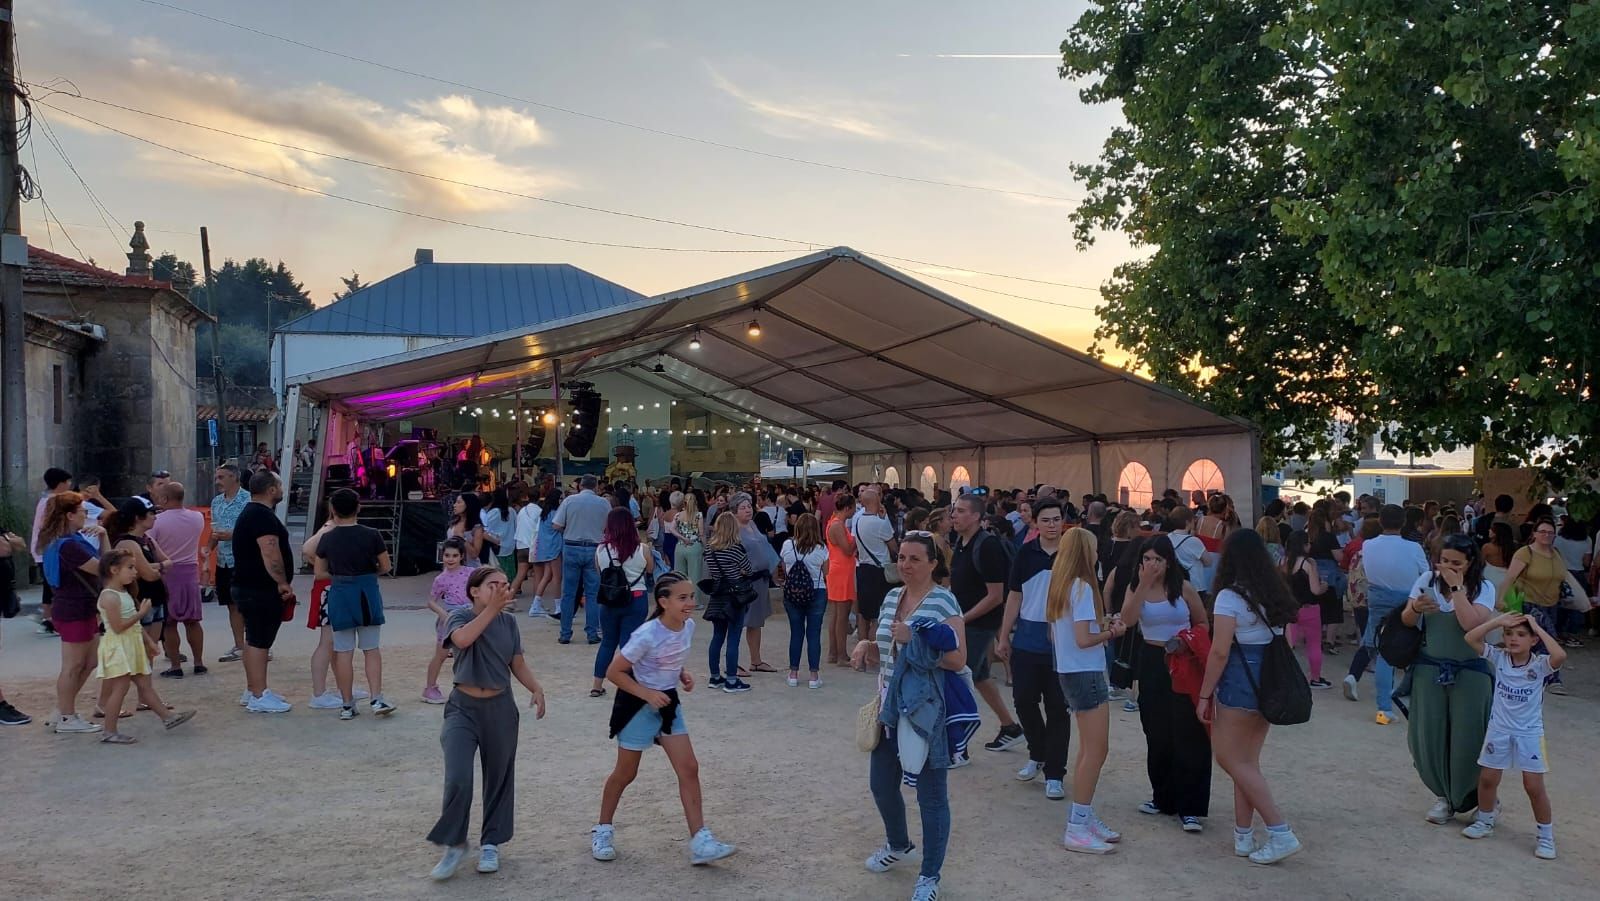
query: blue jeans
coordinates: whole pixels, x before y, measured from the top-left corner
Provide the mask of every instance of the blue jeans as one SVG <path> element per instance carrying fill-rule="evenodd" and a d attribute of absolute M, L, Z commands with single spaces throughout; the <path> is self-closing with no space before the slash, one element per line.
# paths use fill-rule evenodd
<path fill-rule="evenodd" d="M 712 639 L 709 645 L 709 669 L 711 677 L 717 677 L 723 671 L 718 664 L 726 643 L 726 676 L 730 679 L 737 678 L 740 643 L 748 610 L 747 606 L 734 609 L 730 606 L 727 620 L 713 623 L 714 630 Z"/>
<path fill-rule="evenodd" d="M 644 592 L 634 592 L 634 597 L 627 606 L 617 607 L 599 606 L 601 641 L 598 647 L 594 668 L 594 678 L 603 678 L 617 650 L 626 644 L 635 629 L 645 622 L 648 612 L 648 598 Z"/>
<path fill-rule="evenodd" d="M 577 599 L 581 587 L 584 600 L 584 631 L 590 639 L 596 639 L 598 626 L 593 612 L 598 604 L 599 574 L 596 562 L 594 545 L 566 542 L 562 555 L 563 591 L 560 606 L 560 640 L 571 640 Z"/>
<path fill-rule="evenodd" d="M 827 603 L 826 588 L 818 588 L 814 590 L 812 604 L 802 609 L 786 602 L 784 606 L 790 623 L 789 660 L 791 670 L 798 671 L 803 642 L 807 648 L 809 668 L 812 673 L 819 672 L 821 655 L 820 640 L 822 623 Z"/>
<path fill-rule="evenodd" d="M 1393 714 L 1394 670 L 1376 651 L 1376 635 L 1379 624 L 1394 610 L 1403 604 L 1403 600 L 1397 603 L 1388 603 L 1376 597 L 1377 592 L 1370 589 L 1366 623 L 1363 633 L 1362 651 L 1369 652 L 1356 654 L 1348 674 L 1359 681 L 1369 659 L 1375 657 L 1376 709 L 1388 715 Z"/>
<path fill-rule="evenodd" d="M 870 755 L 870 788 L 885 828 L 887 842 L 893 850 L 903 850 L 910 847 L 905 805 L 901 792 L 903 775 L 898 756 L 898 743 L 884 736 Z M 920 875 L 935 878 L 940 876 L 948 842 L 951 824 L 948 790 L 948 770 L 926 767 L 918 774 L 916 791 L 922 820 L 923 855 Z"/>

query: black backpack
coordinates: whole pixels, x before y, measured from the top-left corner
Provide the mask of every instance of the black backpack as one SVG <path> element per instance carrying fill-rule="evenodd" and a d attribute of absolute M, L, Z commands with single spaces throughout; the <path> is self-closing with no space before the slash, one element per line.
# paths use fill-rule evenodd
<path fill-rule="evenodd" d="M 1257 697 L 1258 710 L 1267 722 L 1274 725 L 1292 725 L 1304 723 L 1310 720 L 1313 699 L 1309 683 L 1284 635 L 1276 634 L 1265 648 L 1259 682 L 1250 674 L 1249 666 L 1245 666 L 1245 673 Z"/>
<path fill-rule="evenodd" d="M 985 540 L 993 539 L 998 540 L 1004 552 L 1005 562 L 1004 572 L 1008 575 L 1012 570 L 1017 553 L 1017 548 L 1014 542 L 998 538 L 985 528 L 980 528 L 972 541 L 970 552 L 973 566 L 977 568 L 981 560 L 980 549 Z"/>
<path fill-rule="evenodd" d="M 598 597 L 600 604 L 607 607 L 625 607 L 632 603 L 632 590 L 643 577 L 642 571 L 639 578 L 630 581 L 622 564 L 615 557 L 611 548 L 607 547 L 607 552 L 610 562 L 600 573 Z"/>
<path fill-rule="evenodd" d="M 802 609 L 809 608 L 815 599 L 815 584 L 804 558 L 797 547 L 794 547 L 796 562 L 787 572 L 783 590 L 783 598 L 785 603 Z"/>

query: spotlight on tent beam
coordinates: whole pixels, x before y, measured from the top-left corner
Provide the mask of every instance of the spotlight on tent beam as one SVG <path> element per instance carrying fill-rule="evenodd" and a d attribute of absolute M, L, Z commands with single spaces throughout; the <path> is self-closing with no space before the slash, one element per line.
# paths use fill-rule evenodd
<path fill-rule="evenodd" d="M 542 418 L 543 422 L 547 425 L 553 425 L 557 423 L 557 418 L 554 412 L 546 411 Z"/>
<path fill-rule="evenodd" d="M 755 339 L 760 338 L 762 333 L 761 325 L 757 319 L 752 319 L 747 327 L 747 333 L 750 338 Z"/>
<path fill-rule="evenodd" d="M 652 368 L 652 371 L 657 374 L 664 374 L 666 371 L 660 354 L 659 354 L 656 362 Z"/>
<path fill-rule="evenodd" d="M 701 349 L 700 331 L 697 327 L 693 332 L 689 345 L 689 349 L 693 351 L 697 351 Z"/>

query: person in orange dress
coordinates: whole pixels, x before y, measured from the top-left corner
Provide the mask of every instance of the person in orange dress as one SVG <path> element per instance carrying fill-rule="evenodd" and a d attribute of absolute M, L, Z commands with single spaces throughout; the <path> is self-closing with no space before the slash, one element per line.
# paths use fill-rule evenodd
<path fill-rule="evenodd" d="M 857 502 L 849 493 L 839 493 L 835 499 L 835 511 L 826 529 L 825 538 L 828 548 L 828 560 L 825 578 L 827 591 L 829 620 L 827 626 L 829 640 L 828 659 L 831 664 L 849 666 L 849 616 L 856 598 L 855 570 L 857 562 L 857 547 L 855 539 L 849 528 L 849 522 Z"/>

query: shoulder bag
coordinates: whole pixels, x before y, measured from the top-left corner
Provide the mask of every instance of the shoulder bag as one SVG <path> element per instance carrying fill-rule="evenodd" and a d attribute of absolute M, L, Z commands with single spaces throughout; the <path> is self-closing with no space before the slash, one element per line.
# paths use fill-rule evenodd
<path fill-rule="evenodd" d="M 1382 659 L 1393 667 L 1402 669 L 1413 666 L 1421 654 L 1424 638 L 1420 616 L 1417 626 L 1408 626 L 1401 617 L 1407 605 L 1401 605 L 1390 612 L 1376 628 L 1376 643 L 1378 652 Z"/>
<path fill-rule="evenodd" d="M 1310 718 L 1313 700 L 1309 684 L 1285 636 L 1281 634 L 1275 634 L 1264 650 L 1259 685 L 1246 662 L 1242 661 L 1247 678 L 1256 694 L 1258 710 L 1267 722 L 1274 725 L 1293 725 L 1307 722 Z"/>

